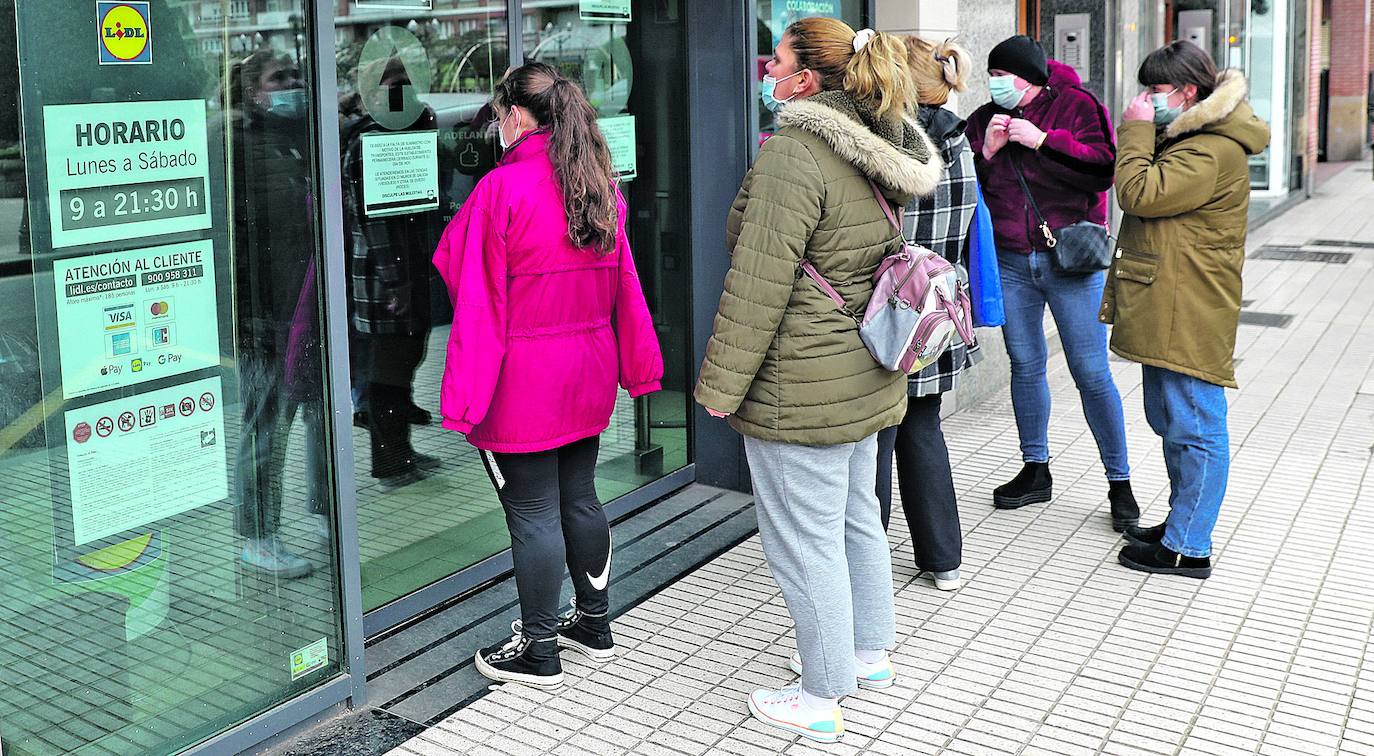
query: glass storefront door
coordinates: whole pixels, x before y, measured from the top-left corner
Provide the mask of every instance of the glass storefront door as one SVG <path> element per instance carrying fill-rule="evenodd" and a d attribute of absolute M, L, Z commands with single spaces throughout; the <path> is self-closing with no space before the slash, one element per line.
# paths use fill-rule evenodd
<path fill-rule="evenodd" d="M 0 736 L 9 754 L 162 753 L 178 751 L 307 691 L 342 672 L 341 625 L 324 359 L 318 189 L 313 102 L 311 8 L 302 0 L 234 2 L 3 0 L 0 21 L 18 34 L 0 34 L 0 71 L 7 95 L 0 107 L 0 637 Z"/>
<path fill-rule="evenodd" d="M 629 236 L 668 363 L 663 392 L 636 401 L 623 394 L 602 444 L 596 485 L 605 502 L 688 464 L 687 429 L 689 271 L 687 240 L 686 102 L 681 94 L 683 29 L 675 4 L 662 4 L 638 17 L 611 12 L 590 13 L 578 2 L 529 2 L 513 23 L 501 7 L 464 0 L 409 3 L 338 0 L 335 4 L 346 256 L 348 261 L 355 470 L 364 606 L 373 610 L 491 557 L 510 546 L 503 513 L 475 451 L 460 435 L 440 428 L 439 389 L 453 311 L 430 261 L 439 236 L 479 180 L 496 165 L 500 154 L 487 105 L 493 87 L 510 65 L 509 40 L 518 35 L 525 60 L 548 62 L 582 85 L 602 118 L 630 208 Z"/>

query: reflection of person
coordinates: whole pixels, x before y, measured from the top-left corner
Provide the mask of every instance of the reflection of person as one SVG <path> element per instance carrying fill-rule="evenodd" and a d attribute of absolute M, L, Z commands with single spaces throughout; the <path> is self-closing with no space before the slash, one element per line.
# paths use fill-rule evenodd
<path fill-rule="evenodd" d="M 904 376 L 879 366 L 862 342 L 855 323 L 817 285 L 801 278 L 800 263 L 810 261 L 828 281 L 838 281 L 849 309 L 862 312 L 873 292 L 873 275 L 884 257 L 901 249 L 874 190 L 902 204 L 937 187 L 941 168 L 927 137 L 903 115 L 915 99 L 902 41 L 867 29 L 858 33 L 834 18 L 810 18 L 790 25 L 770 62 L 760 95 L 778 111 L 779 131 L 763 145 L 736 198 L 726 226 L 733 259 L 694 396 L 714 416 L 725 416 L 744 437 L 765 555 L 795 624 L 799 654 L 790 661 L 803 679 L 780 690 L 755 690 L 747 703 L 760 721 L 818 741 L 835 742 L 844 730 L 838 702 L 857 688 L 887 687 L 896 680 L 886 649 L 896 639 L 891 560 L 875 494 L 878 430 L 900 424 L 907 405 Z"/>
<path fill-rule="evenodd" d="M 319 353 L 319 325 L 314 284 L 315 274 L 311 196 L 306 94 L 294 63 L 270 51 L 259 51 L 238 62 L 231 72 L 229 114 L 234 157 L 233 170 L 237 302 L 239 322 L 238 358 L 244 416 L 238 458 L 239 503 L 236 529 L 246 539 L 241 559 L 248 567 L 276 577 L 302 577 L 312 571 L 310 560 L 288 550 L 278 539 L 288 430 L 298 410 L 304 415 L 307 496 L 320 539 L 328 543 L 326 452 L 322 440 L 322 372 Z"/>
<path fill-rule="evenodd" d="M 464 433 L 481 454 L 507 515 L 521 615 L 512 638 L 476 654 L 477 670 L 491 679 L 554 687 L 563 681 L 558 646 L 570 647 L 599 660 L 615 653 L 609 621 L 610 530 L 593 485 L 600 433 L 608 426 L 619 384 L 635 397 L 658 390 L 664 366 L 625 231 L 626 207 L 613 183 L 609 150 L 582 90 L 547 64 L 531 63 L 511 71 L 498 85 L 492 101 L 505 153 L 500 166 L 481 180 L 445 232 L 433 259 L 455 305 L 441 398 L 444 427 Z M 576 595 L 572 613 L 557 616 L 564 562 L 570 572 Z"/>
<path fill-rule="evenodd" d="M 1116 255 L 1102 305 L 1101 320 L 1114 324 L 1110 343 L 1114 352 L 1143 365 L 1142 391 L 1147 420 L 1161 439 L 1171 486 L 1170 510 L 1165 522 L 1150 528 L 1129 528 L 1119 562 L 1132 569 L 1202 578 L 1211 575 L 1211 536 L 1226 490 L 1229 466 L 1226 387 L 1236 388 L 1233 357 L 1240 310 L 1250 188 L 1248 156 L 1261 153 L 1269 139 L 1269 129 L 1246 102 L 1246 81 L 1239 71 L 1217 72 L 1209 54 L 1189 42 L 1179 40 L 1146 56 L 1137 77 L 1146 88 L 1126 109 L 1118 133 L 1120 152 L 1116 167 L 1117 194 L 1124 216 Z"/>
<path fill-rule="evenodd" d="M 1118 532 L 1138 521 L 1139 511 L 1132 493 L 1121 400 L 1108 365 L 1106 328 L 1095 319 L 1104 284 L 1103 273 L 1071 274 L 1056 270 L 1045 236 L 1032 214 L 1016 171 L 1020 170 L 1035 202 L 1052 230 L 1086 220 L 1103 226 L 1107 220 L 1106 192 L 1111 186 L 1115 150 L 1106 109 L 1084 88 L 1073 68 L 1047 58 L 1039 43 L 1027 36 L 1014 36 L 995 46 L 988 56 L 992 101 L 978 108 L 968 119 L 968 134 L 980 180 L 993 221 L 1006 313 L 1003 331 L 1011 363 L 1011 392 L 1024 466 L 1014 479 L 994 490 L 994 506 L 1006 510 L 1052 499 L 1048 430 L 1050 395 L 1046 374 L 1048 356 L 1042 319 L 1048 304 L 1108 479 L 1112 524 Z"/>
<path fill-rule="evenodd" d="M 910 529 L 916 562 L 922 571 L 930 572 L 938 589 L 953 590 L 960 586 L 962 539 L 949 455 L 940 424 L 941 394 L 957 387 L 962 373 L 982 358 L 977 343 L 966 345 L 956 338 L 955 343 L 935 362 L 909 378 L 907 411 L 901 425 L 880 432 L 877 485 L 884 528 L 888 525 L 892 502 L 892 466 L 895 453 L 902 508 Z M 952 91 L 964 91 L 971 61 L 965 49 L 950 42 L 937 44 L 912 36 L 904 38 L 918 99 L 917 121 L 937 146 L 946 170 L 934 194 L 918 198 L 905 209 L 904 234 L 909 242 L 933 250 L 952 263 L 961 263 L 976 203 L 977 185 L 972 153 L 964 133 L 965 123 L 944 106 Z"/>
<path fill-rule="evenodd" d="M 430 325 L 430 295 L 431 265 L 428 254 L 436 244 L 435 211 L 377 216 L 368 214 L 363 201 L 368 172 L 362 156 L 364 135 L 392 133 L 371 115 L 361 113 L 343 126 L 344 217 L 350 266 L 350 324 L 355 334 L 356 371 L 355 386 L 361 389 L 361 413 L 371 433 L 371 474 L 389 488 L 414 481 L 440 460 L 417 452 L 410 443 L 410 423 L 416 420 L 427 421 L 429 414 L 411 403 L 415 373 L 424 356 Z M 359 79 L 411 91 L 404 67 L 394 58 L 378 62 L 381 72 L 359 71 Z M 407 131 L 433 131 L 438 124 L 433 110 L 425 106 L 416 108 L 417 119 L 403 128 Z"/>

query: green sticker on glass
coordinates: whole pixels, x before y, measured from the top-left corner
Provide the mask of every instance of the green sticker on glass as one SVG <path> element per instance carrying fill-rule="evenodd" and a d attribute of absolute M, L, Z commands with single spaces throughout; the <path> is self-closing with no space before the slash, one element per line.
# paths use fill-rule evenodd
<path fill-rule="evenodd" d="M 613 170 L 618 174 L 621 181 L 627 181 L 637 177 L 637 161 L 635 127 L 635 116 L 629 114 L 598 118 L 598 123 L 609 148 Z"/>
<path fill-rule="evenodd" d="M 322 638 L 292 653 L 290 659 L 292 681 L 328 666 L 328 647 L 327 638 Z"/>

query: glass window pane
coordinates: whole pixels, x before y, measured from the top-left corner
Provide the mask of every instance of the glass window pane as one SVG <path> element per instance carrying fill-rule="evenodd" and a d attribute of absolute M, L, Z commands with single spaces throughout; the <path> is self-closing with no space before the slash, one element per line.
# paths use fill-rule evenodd
<path fill-rule="evenodd" d="M 344 156 L 346 237 L 351 264 L 355 432 L 364 604 L 372 609 L 487 558 L 510 545 L 502 510 L 475 450 L 460 436 L 439 426 L 439 394 L 452 315 L 448 294 L 428 264 L 438 237 L 477 182 L 497 164 L 499 149 L 486 104 L 509 59 L 506 17 L 490 4 L 437 0 L 432 13 L 359 8 L 341 0 L 337 6 Z M 687 464 L 687 385 L 691 367 L 687 328 L 690 319 L 686 149 L 687 125 L 681 61 L 683 27 L 677 3 L 661 4 L 638 17 L 584 15 L 579 2 L 528 4 L 514 33 L 520 33 L 526 58 L 552 64 L 584 87 L 613 143 L 630 212 L 629 236 L 668 364 L 663 391 L 634 401 L 623 393 L 601 446 L 597 484 L 602 501 L 609 501 Z M 401 205 L 378 212 L 368 207 L 390 159 L 366 151 L 366 144 L 404 144 L 415 139 L 410 178 L 393 184 Z M 375 301 L 406 301 L 404 322 L 371 322 Z M 382 258 L 399 261 L 406 274 L 386 280 Z M 418 140 L 437 130 L 437 155 L 421 151 Z M 368 44 L 395 60 L 389 63 L 368 52 Z M 426 162 L 438 164 L 437 176 L 417 168 Z M 421 202 L 436 188 L 437 209 Z"/>
<path fill-rule="evenodd" d="M 478 458 L 459 436 L 440 427 L 438 400 L 452 308 L 430 261 L 441 232 L 480 179 L 496 165 L 497 150 L 489 128 L 489 94 L 509 62 L 506 15 L 473 0 L 437 0 L 433 11 L 357 4 L 351 0 L 337 0 L 336 19 L 345 250 L 349 268 L 349 314 L 355 461 L 364 606 L 371 610 L 509 547 L 503 517 Z"/>
<path fill-rule="evenodd" d="M 0 698 L 0 733 L 9 754 L 172 752 L 195 743 L 327 680 L 342 670 L 325 403 L 316 193 L 308 28 L 304 1 L 275 3 L 270 11 L 245 3 L 0 2 L 0 20 L 20 32 L 0 42 L 0 67 L 13 95 L 0 105 L 0 495 L 6 505 L 0 528 L 0 664 L 6 691 Z"/>

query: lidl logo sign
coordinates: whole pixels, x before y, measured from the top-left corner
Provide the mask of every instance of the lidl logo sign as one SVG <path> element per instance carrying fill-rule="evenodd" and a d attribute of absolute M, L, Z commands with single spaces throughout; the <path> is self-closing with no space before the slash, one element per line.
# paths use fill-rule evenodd
<path fill-rule="evenodd" d="M 100 65 L 147 64 L 152 63 L 152 47 L 149 2 L 114 2 L 101 0 L 96 3 L 97 11 L 99 42 L 99 61 Z"/>

